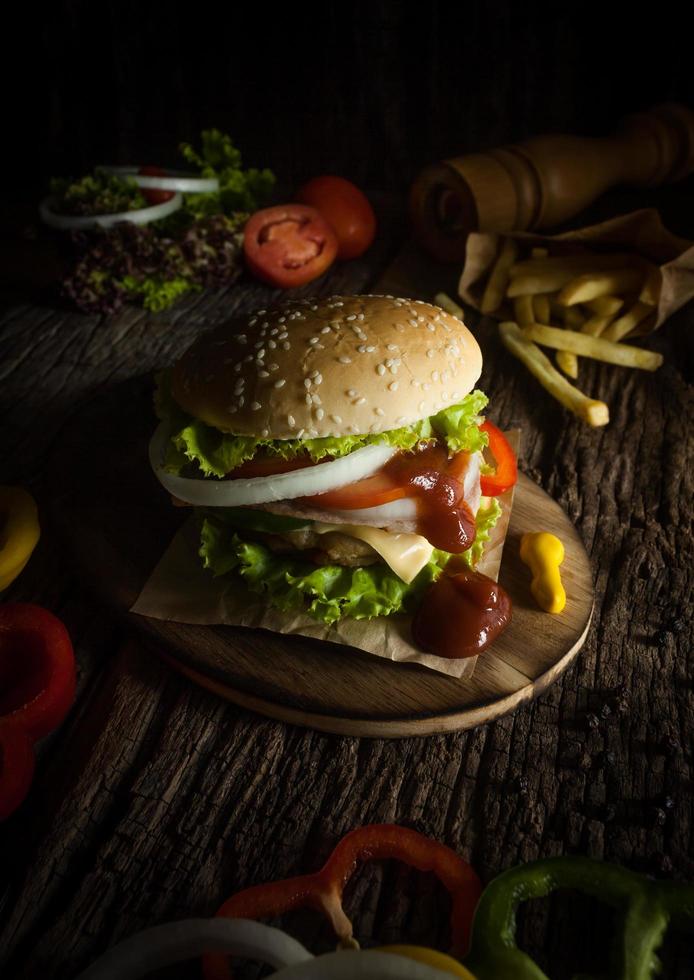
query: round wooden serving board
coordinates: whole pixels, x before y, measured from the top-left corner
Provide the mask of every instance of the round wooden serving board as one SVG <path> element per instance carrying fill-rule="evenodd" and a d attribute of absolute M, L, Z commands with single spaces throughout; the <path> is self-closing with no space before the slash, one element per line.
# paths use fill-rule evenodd
<path fill-rule="evenodd" d="M 128 611 L 185 516 L 175 509 L 149 469 L 146 445 L 154 427 L 151 378 L 139 378 L 105 392 L 79 410 L 62 433 L 49 468 L 53 523 L 86 582 L 148 640 L 148 645 L 191 679 L 240 705 L 281 720 L 340 734 L 381 737 L 425 735 L 473 727 L 493 720 L 544 691 L 574 659 L 586 638 L 593 606 L 592 574 L 583 543 L 563 511 L 544 491 L 520 475 L 499 579 L 513 600 L 513 624 L 478 661 L 472 678 L 457 680 L 416 665 L 393 663 L 344 646 L 265 631 L 221 626 L 189 625 L 140 617 Z M 557 533 L 567 550 L 562 573 L 568 599 L 565 611 L 557 617 L 538 610 L 530 594 L 530 570 L 519 561 L 519 543 L 523 532 L 542 529 Z"/>

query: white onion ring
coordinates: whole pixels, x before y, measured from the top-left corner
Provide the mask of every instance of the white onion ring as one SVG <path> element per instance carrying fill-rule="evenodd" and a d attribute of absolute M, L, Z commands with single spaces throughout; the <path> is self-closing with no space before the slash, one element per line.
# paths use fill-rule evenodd
<path fill-rule="evenodd" d="M 101 165 L 97 169 L 109 174 L 120 176 L 126 176 L 132 179 L 136 185 L 143 188 L 167 190 L 189 193 L 204 193 L 215 192 L 219 190 L 219 180 L 215 177 L 201 177 L 185 172 L 170 170 L 166 170 L 163 176 L 139 174 L 139 167 L 129 165 L 123 166 Z"/>
<path fill-rule="evenodd" d="M 451 980 L 451 973 L 398 954 L 376 951 L 350 951 L 346 950 L 321 956 L 285 968 L 272 975 L 272 980 Z"/>
<path fill-rule="evenodd" d="M 167 424 L 161 423 L 151 440 L 149 451 L 150 464 L 157 478 L 167 491 L 177 498 L 195 506 L 217 507 L 246 506 L 316 495 L 353 483 L 370 475 L 383 466 L 397 450 L 393 447 L 382 445 L 368 445 L 336 460 L 310 467 L 264 477 L 229 480 L 191 479 L 167 473 L 162 466 L 164 451 L 170 433 Z"/>
<path fill-rule="evenodd" d="M 416 520 L 417 514 L 417 502 L 415 497 L 402 497 L 384 504 L 366 508 L 330 510 L 325 511 L 327 521 L 329 517 L 337 517 L 354 524 L 384 527 L 395 522 Z"/>
<path fill-rule="evenodd" d="M 279 968 L 302 964 L 313 959 L 312 955 L 299 943 L 281 930 L 249 920 L 218 917 L 211 919 L 192 919 L 169 923 L 144 930 L 112 947 L 91 966 L 79 976 L 78 980 L 137 980 L 155 970 L 208 953 L 219 953 L 251 959 Z"/>
<path fill-rule="evenodd" d="M 55 210 L 57 200 L 55 196 L 49 196 L 42 201 L 39 207 L 40 218 L 49 226 L 62 230 L 88 230 L 96 227 L 109 228 L 116 224 L 123 222 L 130 222 L 140 226 L 165 217 L 178 210 L 182 205 L 182 197 L 180 193 L 176 193 L 170 200 L 162 203 L 128 211 L 113 213 L 93 215 L 64 215 Z"/>

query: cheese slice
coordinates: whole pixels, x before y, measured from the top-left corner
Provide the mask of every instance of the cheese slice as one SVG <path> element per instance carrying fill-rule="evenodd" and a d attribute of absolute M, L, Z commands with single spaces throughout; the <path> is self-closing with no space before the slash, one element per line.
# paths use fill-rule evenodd
<path fill-rule="evenodd" d="M 394 572 L 407 584 L 411 583 L 416 576 L 429 561 L 434 548 L 423 536 L 411 533 L 392 533 L 379 528 L 361 525 L 335 524 L 317 522 L 312 525 L 312 529 L 320 534 L 334 531 L 352 536 L 370 545 L 383 559 Z"/>

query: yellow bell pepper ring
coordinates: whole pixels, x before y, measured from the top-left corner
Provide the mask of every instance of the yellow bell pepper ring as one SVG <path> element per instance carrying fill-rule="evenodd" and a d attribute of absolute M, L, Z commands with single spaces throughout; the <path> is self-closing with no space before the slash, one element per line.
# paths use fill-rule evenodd
<path fill-rule="evenodd" d="M 391 945 L 381 947 L 376 951 L 399 955 L 427 964 L 441 971 L 446 972 L 462 980 L 475 980 L 475 978 L 459 961 L 448 955 L 433 949 L 425 947 L 406 945 Z"/>
<path fill-rule="evenodd" d="M 559 538 L 548 532 L 525 533 L 521 539 L 520 556 L 523 562 L 530 567 L 532 574 L 531 591 L 539 606 L 547 612 L 557 614 L 562 612 L 566 604 L 566 594 L 561 579 L 559 568 L 565 557 L 564 546 Z"/>
<path fill-rule="evenodd" d="M 29 492 L 20 487 L 0 486 L 0 592 L 7 588 L 21 572 L 27 563 L 40 537 L 40 530 L 36 503 Z"/>

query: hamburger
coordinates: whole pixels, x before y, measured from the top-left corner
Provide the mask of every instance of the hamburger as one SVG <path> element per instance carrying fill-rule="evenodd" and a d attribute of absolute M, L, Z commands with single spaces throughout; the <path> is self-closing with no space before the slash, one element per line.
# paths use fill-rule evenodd
<path fill-rule="evenodd" d="M 343 617 L 368 618 L 415 611 L 425 591 L 452 559 L 474 568 L 501 510 L 484 456 L 490 429 L 481 415 L 488 398 L 474 386 L 481 372 L 482 356 L 475 338 L 459 319 L 426 302 L 383 296 L 334 296 L 320 299 L 288 299 L 276 307 L 235 318 L 199 338 L 174 366 L 159 377 L 156 405 L 161 422 L 149 448 L 154 472 L 177 504 L 193 505 L 200 523 L 200 560 L 215 575 L 233 575 L 271 604 L 285 610 L 301 610 L 329 624 Z"/>

